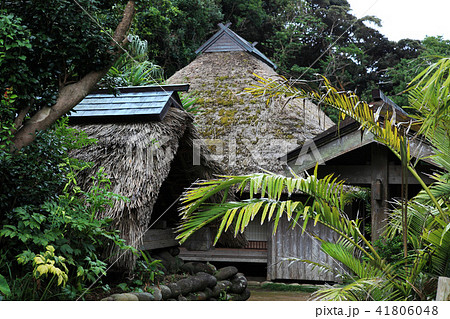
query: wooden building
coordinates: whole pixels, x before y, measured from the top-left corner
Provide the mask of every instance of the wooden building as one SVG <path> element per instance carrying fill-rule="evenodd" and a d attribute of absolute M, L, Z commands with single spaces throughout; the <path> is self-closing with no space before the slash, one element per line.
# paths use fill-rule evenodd
<path fill-rule="evenodd" d="M 360 131 L 360 124 L 349 118 L 325 131 L 295 150 L 287 154 L 287 165 L 296 172 L 300 173 L 306 171 L 312 172 L 318 161 L 318 177 L 322 178 L 329 174 L 333 174 L 350 185 L 370 188 L 371 196 L 371 212 L 372 240 L 378 239 L 386 224 L 390 200 L 401 197 L 401 187 L 402 181 L 400 160 L 385 146 L 376 141 L 372 133 Z M 432 154 L 432 149 L 428 142 L 416 136 L 414 139 L 410 139 L 412 157 L 422 159 L 417 162 L 416 168 L 423 180 L 427 183 L 431 183 L 431 179 L 427 176 L 436 168 L 427 156 Z M 369 104 L 376 110 L 381 107 L 390 111 L 395 110 L 398 121 L 408 122 L 410 119 L 407 113 L 388 98 L 380 90 L 373 90 L 373 102 Z M 409 172 L 407 179 L 409 190 L 409 197 L 413 197 L 421 188 L 418 182 Z"/>
<path fill-rule="evenodd" d="M 219 30 L 197 50 L 198 55 L 195 60 L 168 79 L 169 83 L 189 82 L 190 91 L 198 96 L 199 111 L 195 118 L 196 127 L 205 140 L 213 157 L 229 175 L 248 174 L 265 170 L 284 175 L 284 168 L 279 158 L 333 125 L 332 121 L 313 102 L 298 99 L 289 101 L 282 97 L 272 101 L 268 106 L 266 97 L 254 97 L 244 90 L 257 84 L 258 79 L 255 75 L 274 79 L 280 76 L 275 71 L 276 65 L 256 48 L 256 44 L 247 41 L 231 30 L 229 25 L 219 24 Z M 245 233 L 248 244 L 244 247 L 224 244 L 212 247 L 214 228 L 195 234 L 180 255 L 185 260 L 255 263 L 267 267 L 267 278 L 271 280 L 279 279 L 333 281 L 334 275 L 324 275 L 317 270 L 299 263 L 282 262 L 284 257 L 316 258 L 323 261 L 326 256 L 320 252 L 320 244 L 316 241 L 311 241 L 307 235 L 301 236 L 298 228 L 293 231 L 283 222 L 276 235 L 272 236 L 271 225 L 261 225 L 255 222 L 250 224 Z M 284 241 L 282 233 L 289 237 L 289 241 Z M 296 247 L 292 251 L 287 247 Z"/>
<path fill-rule="evenodd" d="M 92 177 L 102 167 L 111 181 L 111 191 L 129 198 L 127 202 L 117 201 L 100 216 L 113 219 L 113 226 L 120 231 L 121 235 L 129 244 L 139 249 L 148 250 L 178 245 L 172 229 L 178 221 L 178 213 L 175 204 L 179 195 L 197 179 L 209 179 L 222 172 L 216 163 L 208 159 L 206 153 L 201 156 L 198 165 L 193 165 L 192 150 L 193 141 L 200 138 L 195 128 L 192 116 L 182 109 L 178 92 L 188 90 L 188 85 L 167 85 L 119 88 L 115 95 L 104 89 L 90 94 L 79 104 L 74 109 L 69 122 L 73 127 L 85 131 L 89 137 L 97 139 L 96 143 L 72 152 L 71 156 L 94 164 L 92 168 L 80 171 L 77 184 L 85 190 L 92 186 Z M 134 254 L 128 253 L 120 258 L 116 266 L 121 271 L 129 272 L 133 270 L 136 258 Z M 110 256 L 115 248 L 106 255 Z"/>

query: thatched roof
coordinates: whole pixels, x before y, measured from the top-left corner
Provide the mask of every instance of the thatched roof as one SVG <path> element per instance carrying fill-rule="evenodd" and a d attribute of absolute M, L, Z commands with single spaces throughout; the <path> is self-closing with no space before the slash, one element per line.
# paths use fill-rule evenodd
<path fill-rule="evenodd" d="M 272 68 L 262 61 L 249 53 L 245 52 L 224 52 L 204 53 L 200 55 L 189 65 L 175 73 L 168 81 L 169 83 L 190 82 L 191 92 L 196 94 L 200 97 L 198 103 L 200 111 L 195 118 L 196 126 L 203 138 L 214 140 L 207 142 L 216 160 L 226 168 L 227 174 L 243 174 L 255 172 L 264 169 L 277 173 L 284 173 L 282 164 L 278 159 L 316 135 L 333 125 L 332 121 L 315 105 L 309 101 L 299 100 L 294 100 L 285 105 L 286 99 L 281 99 L 272 102 L 270 106 L 266 106 L 266 97 L 256 98 L 243 91 L 258 81 L 254 74 L 267 78 L 274 78 L 278 76 Z M 223 146 L 223 155 L 219 148 Z"/>
<path fill-rule="evenodd" d="M 82 160 L 94 162 L 94 168 L 82 172 L 79 181 L 81 187 L 88 188 L 91 182 L 90 176 L 103 167 L 111 180 L 111 191 L 130 198 L 130 202 L 116 202 L 113 208 L 107 210 L 103 216 L 97 216 L 112 218 L 116 229 L 120 230 L 122 237 L 126 239 L 128 243 L 138 248 L 142 242 L 142 235 L 147 229 L 154 213 L 160 215 L 166 209 L 169 204 L 163 203 L 158 204 L 158 211 L 154 211 L 163 184 L 167 181 L 170 174 L 172 180 L 165 186 L 167 190 L 176 187 L 179 193 L 165 192 L 166 202 L 176 200 L 181 191 L 197 179 L 209 179 L 222 172 L 216 164 L 202 156 L 199 165 L 193 165 L 192 152 L 193 140 L 199 137 L 194 129 L 192 117 L 183 110 L 171 107 L 161 122 L 134 122 L 91 124 L 80 124 L 73 126 L 84 131 L 90 136 L 97 139 L 98 143 L 73 152 L 73 156 Z M 118 262 L 118 268 L 132 270 L 135 262 L 135 257 L 129 254 Z"/>

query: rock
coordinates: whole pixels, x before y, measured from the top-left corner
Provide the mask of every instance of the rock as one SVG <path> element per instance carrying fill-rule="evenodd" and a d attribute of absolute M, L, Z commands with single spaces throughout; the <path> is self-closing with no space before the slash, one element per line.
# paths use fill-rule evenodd
<path fill-rule="evenodd" d="M 153 294 L 149 293 L 142 293 L 138 292 L 140 293 L 131 293 L 133 294 L 137 297 L 139 301 L 155 301 L 155 298 Z"/>
<path fill-rule="evenodd" d="M 219 298 L 222 292 L 227 292 L 227 291 L 231 286 L 231 282 L 229 281 L 219 281 L 212 289 L 212 297 L 215 298 Z"/>
<path fill-rule="evenodd" d="M 178 301 L 187 301 L 189 300 L 185 297 L 181 295 L 178 296 Z"/>
<path fill-rule="evenodd" d="M 109 297 L 111 298 L 115 301 L 128 301 L 128 298 L 122 294 L 114 294 Z"/>
<path fill-rule="evenodd" d="M 231 278 L 231 282 L 232 284 L 229 291 L 231 292 L 229 293 L 240 294 L 247 288 L 247 280 L 244 275 L 245 274 L 239 273 L 237 274 Z"/>
<path fill-rule="evenodd" d="M 170 247 L 168 250 L 169 253 L 174 257 L 178 256 L 180 253 L 180 249 L 177 247 Z"/>
<path fill-rule="evenodd" d="M 195 275 L 198 277 L 200 277 L 205 281 L 206 287 L 214 287 L 217 283 L 217 279 L 213 275 L 203 272 L 199 272 Z"/>
<path fill-rule="evenodd" d="M 180 289 L 182 295 L 186 295 L 190 292 L 192 291 L 192 281 L 193 280 L 189 279 L 193 277 L 187 277 L 189 278 L 182 279 L 176 282 L 177 285 Z"/>
<path fill-rule="evenodd" d="M 167 300 L 171 298 L 172 296 L 172 292 L 170 288 L 168 286 L 164 285 L 159 285 L 159 288 L 161 292 L 162 296 L 162 300 Z"/>
<path fill-rule="evenodd" d="M 133 294 L 129 293 L 125 293 L 121 294 L 114 294 L 110 297 L 114 299 L 114 301 L 137 301 L 139 300 L 138 297 Z"/>
<path fill-rule="evenodd" d="M 151 286 L 147 288 L 151 291 L 155 301 L 161 301 L 162 299 L 162 294 L 160 289 L 156 286 Z"/>
<path fill-rule="evenodd" d="M 175 283 L 171 283 L 167 285 L 171 291 L 171 296 L 174 298 L 179 296 L 180 294 L 181 296 L 181 290 L 179 286 Z"/>
<path fill-rule="evenodd" d="M 212 296 L 213 293 L 211 289 L 207 287 L 208 288 L 205 288 L 204 292 L 206 296 L 206 300 L 209 300 Z"/>
<path fill-rule="evenodd" d="M 210 274 L 214 274 L 214 268 L 209 265 L 204 263 L 196 262 L 187 262 L 189 263 L 185 263 L 181 266 L 181 270 L 192 275 L 195 274 L 199 272 L 204 272 Z"/>
<path fill-rule="evenodd" d="M 171 274 L 176 273 L 179 269 L 179 261 L 167 251 L 161 251 L 156 254 L 155 254 L 154 258 L 161 260 L 161 262 L 169 274 Z"/>
<path fill-rule="evenodd" d="M 188 277 L 189 278 L 182 279 L 177 282 L 177 286 L 181 289 L 181 294 L 185 295 L 190 292 L 194 292 L 203 291 L 207 287 L 212 287 L 216 285 L 217 279 L 213 276 L 209 274 L 205 273 L 198 273 L 197 275 Z"/>
<path fill-rule="evenodd" d="M 175 259 L 175 264 L 177 268 L 177 273 L 180 270 L 184 263 L 184 262 L 180 257 L 176 256 L 174 257 Z"/>
<path fill-rule="evenodd" d="M 194 267 L 193 262 L 189 262 L 184 264 L 183 265 L 180 270 L 185 273 L 187 273 L 191 275 L 192 275 L 196 272 L 194 272 Z"/>
<path fill-rule="evenodd" d="M 165 300 L 167 301 L 177 301 L 177 299 L 171 298 L 169 299 Z"/>
<path fill-rule="evenodd" d="M 111 296 L 101 299 L 101 301 L 114 301 L 114 298 L 113 298 Z"/>
<path fill-rule="evenodd" d="M 241 292 L 241 295 L 242 301 L 245 301 L 249 299 L 251 295 L 251 292 L 247 287 L 242 294 Z"/>
<path fill-rule="evenodd" d="M 186 296 L 187 299 L 193 301 L 206 301 L 207 299 L 206 294 L 203 292 L 197 292 L 195 293 L 191 293 Z"/>
<path fill-rule="evenodd" d="M 241 294 L 230 294 L 230 300 L 237 301 L 245 301 L 249 299 L 250 297 L 250 291 L 247 287 Z"/>
<path fill-rule="evenodd" d="M 191 291 L 194 292 L 204 290 L 208 285 L 208 278 L 207 278 L 204 276 L 193 276 L 188 278 L 191 282 Z"/>
<path fill-rule="evenodd" d="M 210 268 L 212 272 L 211 274 L 213 274 L 217 272 L 217 269 L 214 265 L 209 263 L 208 261 L 206 264 L 209 268 Z M 209 273 L 208 271 L 205 272 Z"/>
<path fill-rule="evenodd" d="M 217 279 L 219 281 L 224 280 L 230 278 L 236 274 L 238 273 L 238 269 L 236 267 L 232 266 L 228 266 L 218 270 L 214 275 Z"/>
<path fill-rule="evenodd" d="M 199 292 L 198 295 L 198 300 L 201 301 L 206 301 L 208 298 L 206 293 L 204 292 Z"/>

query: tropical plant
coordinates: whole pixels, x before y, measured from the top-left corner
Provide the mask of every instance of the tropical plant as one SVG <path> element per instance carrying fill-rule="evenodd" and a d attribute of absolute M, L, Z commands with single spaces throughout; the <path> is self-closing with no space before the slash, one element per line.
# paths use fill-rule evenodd
<path fill-rule="evenodd" d="M 99 85 L 112 87 L 121 86 L 140 86 L 160 83 L 164 81 L 164 73 L 162 68 L 148 60 L 148 44 L 146 40 L 142 40 L 136 35 L 129 35 L 128 39 L 130 42 L 127 48 L 127 52 L 123 53 L 117 61 L 112 65 L 104 79 L 103 78 Z"/>
<path fill-rule="evenodd" d="M 0 274 L 0 302 L 2 299 L 2 295 L 8 296 L 11 293 L 10 288 L 7 282 L 5 277 L 4 276 Z"/>
<path fill-rule="evenodd" d="M 13 154 L 9 152 L 10 135 L 11 129 L 15 126 L 12 106 L 18 97 L 9 88 L 1 97 L 0 115 L 2 122 L 0 132 L 0 139 L 4 141 L 0 148 L 0 294 L 9 300 L 72 299 L 107 270 L 108 264 L 103 261 L 102 250 L 109 245 L 118 245 L 123 248 L 127 248 L 117 232 L 110 230 L 111 220 L 96 218 L 96 213 L 106 208 L 116 200 L 125 200 L 110 191 L 110 182 L 102 171 L 92 177 L 92 185 L 89 191 L 81 190 L 77 184 L 77 175 L 90 164 L 69 157 L 69 151 L 96 142 L 84 133 L 68 126 L 68 118 L 61 119 L 50 129 L 39 133 L 34 143 Z M 66 285 L 57 285 L 58 279 L 64 278 L 61 272 L 57 279 L 51 275 L 47 279 L 43 274 L 39 255 L 42 261 L 55 260 L 55 266 L 67 275 Z M 54 251 L 54 257 L 49 256 L 50 252 L 45 248 L 51 246 Z M 56 266 L 63 259 L 67 270 L 62 266 Z"/>
<path fill-rule="evenodd" d="M 289 177 L 267 174 L 257 174 L 241 176 L 229 176 L 214 180 L 197 183 L 194 187 L 186 191 L 182 200 L 181 221 L 178 238 L 183 242 L 195 231 L 217 219 L 221 220 L 215 242 L 230 225 L 235 224 L 235 233 L 244 231 L 250 220 L 261 214 L 261 223 L 274 219 L 274 231 L 279 220 L 284 213 L 292 222 L 292 226 L 303 223 L 303 232 L 309 219 L 322 224 L 336 232 L 340 237 L 335 243 L 319 238 L 322 250 L 334 259 L 347 266 L 339 273 L 343 280 L 343 285 L 323 289 L 316 294 L 320 299 L 343 300 L 426 300 L 433 297 L 433 291 L 428 291 L 430 284 L 438 275 L 448 275 L 450 243 L 449 172 L 449 128 L 448 95 L 450 83 L 449 73 L 450 63 L 448 59 L 443 59 L 420 74 L 411 90 L 411 104 L 418 112 L 415 122 L 403 123 L 396 122 L 396 113 L 387 111 L 380 120 L 381 109 L 372 110 L 366 102 L 362 101 L 352 92 L 342 92 L 333 87 L 325 77 L 323 84 L 325 94 L 305 88 L 295 88 L 289 85 L 285 79 L 278 81 L 262 78 L 259 86 L 248 89 L 250 93 L 257 95 L 269 94 L 272 98 L 282 94 L 295 98 L 309 98 L 338 109 L 343 117 L 350 116 L 361 124 L 361 128 L 372 133 L 376 139 L 386 145 L 402 162 L 405 168 L 415 176 L 423 187 L 423 191 L 410 201 L 408 212 L 404 209 L 394 214 L 390 224 L 390 236 L 394 236 L 406 229 L 408 243 L 404 246 L 405 256 L 399 261 L 390 263 L 380 256 L 375 248 L 360 231 L 360 220 L 350 220 L 343 211 L 346 198 L 343 186 L 329 175 L 320 181 L 314 175 L 304 178 L 296 175 Z M 421 128 L 418 132 L 433 142 L 435 149 L 434 161 L 443 171 L 433 175 L 437 182 L 428 187 L 417 173 L 409 151 L 409 129 L 414 125 Z M 228 190 L 250 190 L 250 199 L 238 202 L 226 202 Z M 292 201 L 290 195 L 294 192 L 301 192 L 309 196 L 309 200 L 305 202 Z M 300 260 L 329 272 L 331 267 L 308 260 Z M 217 194 L 223 194 L 223 201 L 219 204 L 211 204 L 211 197 Z M 283 192 L 287 194 L 288 199 L 280 200 Z"/>
<path fill-rule="evenodd" d="M 121 46 L 126 43 L 126 37 L 134 17 L 135 1 L 113 1 L 83 0 L 75 1 L 57 0 L 49 2 L 41 0 L 27 1 L 16 1 L 2 0 L 0 6 L 0 90 L 4 90 L 8 87 L 13 87 L 18 97 L 13 118 L 16 123 L 16 129 L 11 132 L 13 145 L 12 151 L 23 148 L 33 142 L 37 132 L 48 128 L 80 102 L 85 96 L 107 72 L 112 64 L 120 55 Z"/>

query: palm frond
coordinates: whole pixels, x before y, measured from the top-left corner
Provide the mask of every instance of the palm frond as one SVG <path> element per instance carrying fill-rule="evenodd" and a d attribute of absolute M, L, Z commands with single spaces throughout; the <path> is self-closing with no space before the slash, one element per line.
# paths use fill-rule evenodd
<path fill-rule="evenodd" d="M 195 231 L 214 220 L 222 218 L 215 241 L 216 243 L 220 236 L 232 223 L 236 223 L 235 233 L 244 231 L 248 224 L 260 212 L 262 222 L 274 220 L 274 233 L 277 228 L 279 220 L 285 213 L 288 220 L 294 217 L 297 222 L 301 214 L 316 212 L 315 214 L 327 213 L 328 207 L 334 207 L 336 212 L 342 211 L 345 204 L 344 197 L 343 183 L 330 176 L 318 180 L 314 175 L 306 178 L 298 177 L 294 178 L 271 174 L 252 174 L 241 176 L 224 176 L 218 179 L 199 182 L 185 192 L 181 199 L 183 206 L 180 211 L 181 223 L 177 230 L 179 234 L 176 238 L 183 242 Z M 212 205 L 208 203 L 212 196 L 222 193 L 226 194 L 231 187 L 236 187 L 238 192 L 250 191 L 250 199 L 237 203 L 225 203 L 218 205 Z M 296 192 L 308 195 L 312 200 L 310 204 L 305 204 L 299 201 L 288 200 L 281 200 L 281 194 L 286 193 L 291 194 Z M 260 194 L 260 198 L 255 198 L 255 194 Z M 307 218 L 312 214 L 306 214 Z"/>
<path fill-rule="evenodd" d="M 322 289 L 314 293 L 313 295 L 317 300 L 326 301 L 351 301 L 394 300 L 398 299 L 398 293 L 392 289 L 391 283 L 387 280 L 383 278 L 359 278 L 348 283 L 348 284 L 330 287 Z"/>

